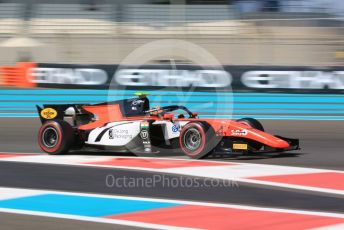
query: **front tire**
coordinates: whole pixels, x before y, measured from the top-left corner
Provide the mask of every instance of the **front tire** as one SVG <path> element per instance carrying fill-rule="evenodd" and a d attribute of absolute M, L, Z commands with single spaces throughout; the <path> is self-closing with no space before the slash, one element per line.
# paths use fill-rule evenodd
<path fill-rule="evenodd" d="M 264 128 L 262 124 L 257 120 L 253 118 L 243 118 L 238 120 L 236 121 L 242 123 L 243 123 L 248 125 L 253 128 L 264 132 Z"/>
<path fill-rule="evenodd" d="M 65 121 L 61 120 L 54 121 L 50 121 L 43 124 L 40 129 L 38 135 L 38 143 L 41 149 L 45 152 L 52 155 L 65 154 L 70 150 L 75 140 L 74 131 L 71 125 Z"/>
<path fill-rule="evenodd" d="M 190 122 L 183 127 L 181 131 L 179 139 L 179 143 L 180 147 L 184 154 L 191 158 L 196 159 L 204 158 L 210 153 L 213 148 L 212 146 L 216 141 L 215 133 L 213 128 L 207 124 L 199 122 Z"/>
<path fill-rule="evenodd" d="M 243 118 L 236 121 L 242 123 L 243 123 L 248 125 L 253 128 L 259 130 L 263 132 L 265 131 L 263 125 L 257 120 L 253 118 Z M 249 145 L 254 148 L 254 149 L 259 150 L 263 147 L 263 144 L 260 143 L 255 141 L 249 141 Z"/>

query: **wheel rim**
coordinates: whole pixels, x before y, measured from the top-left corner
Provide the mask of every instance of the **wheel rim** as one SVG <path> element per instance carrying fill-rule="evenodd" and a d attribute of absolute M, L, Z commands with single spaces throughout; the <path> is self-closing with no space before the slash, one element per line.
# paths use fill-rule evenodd
<path fill-rule="evenodd" d="M 188 130 L 187 130 L 184 135 L 183 141 L 186 148 L 191 152 L 196 150 L 200 148 L 202 140 L 200 132 L 196 128 L 192 128 Z"/>
<path fill-rule="evenodd" d="M 59 140 L 59 136 L 57 131 L 56 129 L 52 127 L 49 127 L 45 129 L 42 135 L 42 140 L 44 145 L 49 148 L 52 148 L 56 146 Z"/>

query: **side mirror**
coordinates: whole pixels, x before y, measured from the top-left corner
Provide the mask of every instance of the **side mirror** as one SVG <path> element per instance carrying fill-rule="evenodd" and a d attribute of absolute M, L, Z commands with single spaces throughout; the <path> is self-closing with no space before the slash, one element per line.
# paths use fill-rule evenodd
<path fill-rule="evenodd" d="M 163 115 L 163 119 L 166 120 L 172 120 L 174 118 L 174 114 L 171 113 L 167 113 Z"/>

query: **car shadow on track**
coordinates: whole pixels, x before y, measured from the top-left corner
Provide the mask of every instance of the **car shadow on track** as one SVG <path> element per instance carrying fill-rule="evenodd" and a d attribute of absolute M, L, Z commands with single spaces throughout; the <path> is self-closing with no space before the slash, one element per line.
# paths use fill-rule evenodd
<path fill-rule="evenodd" d="M 167 157 L 177 158 L 190 159 L 183 154 L 175 152 L 161 152 L 153 154 L 136 154 L 128 152 L 118 152 L 106 150 L 95 150 L 76 150 L 72 151 L 67 155 L 79 155 L 98 156 L 96 155 L 103 156 L 126 157 L 136 157 L 134 156 L 143 157 L 154 157 L 169 158 Z M 211 155 L 203 159 L 206 160 L 239 160 L 243 161 L 258 160 L 262 160 L 272 158 L 291 158 L 300 157 L 306 153 L 287 152 L 289 153 L 262 154 L 256 155 L 258 154 L 244 155 Z"/>
<path fill-rule="evenodd" d="M 127 156 L 150 157 L 176 157 L 181 156 L 179 157 L 186 156 L 181 153 L 166 150 L 166 151 L 155 153 L 141 153 L 137 154 L 129 152 L 122 152 L 107 150 L 106 150 L 85 149 L 81 150 L 73 150 L 66 154 L 64 155 L 91 155 L 98 156 L 96 155 L 103 156 L 111 156 L 118 157 L 122 156 L 123 157 Z"/>
<path fill-rule="evenodd" d="M 306 153 L 279 153 L 277 154 L 269 154 L 251 155 L 240 155 L 226 156 L 220 155 L 222 156 L 209 156 L 205 159 L 213 160 L 212 159 L 220 160 L 218 159 L 229 160 L 244 160 L 262 160 L 272 158 L 285 158 L 298 157 L 305 154 Z"/>

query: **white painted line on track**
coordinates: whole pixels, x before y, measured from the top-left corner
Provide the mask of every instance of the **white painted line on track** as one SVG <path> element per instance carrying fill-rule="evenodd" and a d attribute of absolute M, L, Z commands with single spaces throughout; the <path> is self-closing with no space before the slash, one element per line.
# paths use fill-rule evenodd
<path fill-rule="evenodd" d="M 0 200 L 3 200 L 16 198 L 28 196 L 39 195 L 44 193 L 44 192 L 37 190 L 29 190 L 25 189 L 25 190 L 21 189 L 2 187 L 0 187 Z"/>

